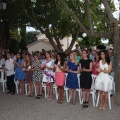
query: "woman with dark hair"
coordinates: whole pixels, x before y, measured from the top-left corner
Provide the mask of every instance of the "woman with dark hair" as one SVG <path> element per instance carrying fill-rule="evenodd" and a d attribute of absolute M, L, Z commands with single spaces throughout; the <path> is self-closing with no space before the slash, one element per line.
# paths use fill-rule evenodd
<path fill-rule="evenodd" d="M 81 71 L 80 80 L 80 86 L 82 90 L 83 105 L 83 108 L 87 108 L 89 105 L 89 100 L 90 92 L 92 81 L 92 75 L 91 77 L 92 69 L 92 60 L 88 58 L 88 51 L 87 50 L 83 50 L 82 53 L 82 59 L 80 61 L 80 73 Z"/>
<path fill-rule="evenodd" d="M 42 63 L 41 67 L 44 68 L 43 81 L 44 82 L 46 82 L 47 98 L 48 100 L 52 100 L 52 96 L 53 86 L 54 79 L 53 76 L 54 62 L 51 58 L 50 52 L 47 52 L 45 53 L 46 59 L 42 61 Z"/>
<path fill-rule="evenodd" d="M 23 71 L 26 71 L 26 75 L 25 79 L 28 84 L 28 96 L 31 97 L 33 96 L 33 87 L 32 74 L 33 76 L 32 67 L 32 58 L 30 54 L 26 54 L 25 58 L 26 60 L 25 59 L 25 64 L 23 65 L 25 65 L 23 69 Z"/>
<path fill-rule="evenodd" d="M 21 94 L 24 94 L 25 85 L 24 81 L 25 77 L 25 73 L 22 69 L 24 65 L 24 60 L 21 58 L 21 54 L 19 53 L 18 52 L 16 56 L 17 60 L 18 61 L 14 61 L 15 66 L 16 64 L 15 75 L 15 79 L 19 81 L 19 83 L 21 90 Z"/>
<path fill-rule="evenodd" d="M 100 52 L 98 50 L 95 54 L 95 57 L 93 63 L 93 69 L 92 74 L 96 75 L 100 74 L 97 72 L 97 70 L 99 66 L 99 62 L 101 58 L 100 57 Z"/>
<path fill-rule="evenodd" d="M 64 90 L 65 76 L 64 70 L 65 72 L 64 58 L 62 54 L 58 53 L 57 55 L 57 59 L 56 59 L 55 63 L 54 67 L 55 65 L 55 78 L 56 84 L 58 87 L 58 103 L 62 103 L 63 102 Z"/>
<path fill-rule="evenodd" d="M 42 95 L 42 82 L 43 76 L 43 72 L 41 68 L 42 61 L 40 60 L 39 59 L 39 54 L 36 53 L 32 56 L 34 56 L 34 60 L 32 64 L 33 78 L 33 82 L 35 83 L 36 87 L 36 95 L 37 93 L 36 99 L 40 99 Z"/>
<path fill-rule="evenodd" d="M 96 78 L 95 85 L 95 89 L 100 91 L 100 110 L 105 110 L 108 98 L 108 91 L 112 90 L 112 82 L 110 78 L 109 73 L 111 72 L 112 68 L 112 63 L 110 61 L 109 55 L 107 51 L 108 50 L 105 50 L 101 51 L 101 59 L 103 59 L 99 61 L 99 68 L 97 70 L 99 73 L 98 77 Z"/>

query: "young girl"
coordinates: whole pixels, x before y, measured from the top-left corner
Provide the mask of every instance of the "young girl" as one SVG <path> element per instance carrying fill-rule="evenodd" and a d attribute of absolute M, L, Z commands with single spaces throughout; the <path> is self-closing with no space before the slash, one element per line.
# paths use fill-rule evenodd
<path fill-rule="evenodd" d="M 95 58 L 93 62 L 93 69 L 92 74 L 96 75 L 100 74 L 97 72 L 97 70 L 99 66 L 100 54 L 100 52 L 96 52 L 95 54 Z"/>
<path fill-rule="evenodd" d="M 92 75 L 91 77 L 92 69 L 92 60 L 88 59 L 88 51 L 87 50 L 83 50 L 82 53 L 82 60 L 80 60 L 80 73 L 81 71 L 80 80 L 80 86 L 82 90 L 83 105 L 83 108 L 87 108 L 89 105 L 89 100 L 90 92 L 92 81 Z"/>
<path fill-rule="evenodd" d="M 67 66 L 67 70 L 68 74 L 66 83 L 66 87 L 70 88 L 69 89 L 70 99 L 70 104 L 73 104 L 74 106 L 75 102 L 76 92 L 76 88 L 79 88 L 78 82 L 77 73 L 79 73 L 79 64 L 77 60 L 77 56 L 75 52 L 71 52 L 70 55 L 70 61 L 68 61 Z"/>
<path fill-rule="evenodd" d="M 46 59 L 42 62 L 42 66 L 40 67 L 44 68 L 44 73 L 43 82 L 46 82 L 46 86 L 47 94 L 48 95 L 47 98 L 49 100 L 53 99 L 52 98 L 53 84 L 54 81 L 53 76 L 54 62 L 51 58 L 50 54 L 51 53 L 47 52 L 46 52 L 45 56 L 46 54 Z"/>
<path fill-rule="evenodd" d="M 55 62 L 55 66 L 54 64 L 55 68 L 55 78 L 56 84 L 58 87 L 58 96 L 59 94 L 58 99 L 58 103 L 62 103 L 63 102 L 64 90 L 65 76 L 65 72 L 64 74 L 65 68 L 64 63 L 64 59 L 62 54 L 58 53 L 57 58 Z"/>
<path fill-rule="evenodd" d="M 39 60 L 39 56 L 36 52 L 36 54 L 34 54 L 34 60 L 32 64 L 33 78 L 33 82 L 35 83 L 36 87 L 36 95 L 37 93 L 36 99 L 40 99 L 42 95 L 42 84 L 43 74 L 42 70 L 40 66 L 41 66 L 42 62 L 43 61 Z"/>
<path fill-rule="evenodd" d="M 33 87 L 32 74 L 33 76 L 32 67 L 32 59 L 31 55 L 29 55 L 27 54 L 25 58 L 26 60 L 25 59 L 25 64 L 23 65 L 25 65 L 23 69 L 23 71 L 26 71 L 26 78 L 25 79 L 28 84 L 28 94 L 29 92 L 28 96 L 31 97 L 33 96 Z"/>
<path fill-rule="evenodd" d="M 20 53 L 17 53 L 16 58 L 17 56 L 17 63 L 15 60 L 14 63 L 16 65 L 15 74 L 15 80 L 16 78 L 19 82 L 19 83 L 21 90 L 21 94 L 24 94 L 25 85 L 24 81 L 25 77 L 25 73 L 22 69 L 24 65 L 24 61 L 25 60 L 21 59 L 21 57 Z"/>
<path fill-rule="evenodd" d="M 99 68 L 97 70 L 99 73 L 98 77 L 96 78 L 95 85 L 95 89 L 100 91 L 100 110 L 105 110 L 108 98 L 108 91 L 112 90 L 112 82 L 110 78 L 109 73 L 111 72 L 112 68 L 112 62 L 111 64 L 110 59 L 107 51 L 106 50 L 102 50 L 104 51 L 101 51 L 101 57 L 102 61 L 101 59 L 99 63 Z"/>

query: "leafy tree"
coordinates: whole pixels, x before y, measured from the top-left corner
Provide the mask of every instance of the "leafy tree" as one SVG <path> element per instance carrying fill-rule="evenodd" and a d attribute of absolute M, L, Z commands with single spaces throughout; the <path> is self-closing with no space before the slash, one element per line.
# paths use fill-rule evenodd
<path fill-rule="evenodd" d="M 94 36 L 96 37 L 112 39 L 113 40 L 114 50 L 114 57 L 116 64 L 114 65 L 115 75 L 115 80 L 117 84 L 116 85 L 116 95 L 115 100 L 118 105 L 120 105 L 120 76 L 119 72 L 120 68 L 120 46 L 119 48 L 120 42 L 120 27 L 118 23 L 118 20 L 115 19 L 112 13 L 113 9 L 114 11 L 112 4 L 109 4 L 113 2 L 110 0 L 91 0 L 93 1 L 88 0 L 82 1 L 86 6 L 86 15 L 88 20 L 87 25 L 83 25 L 83 22 L 78 18 L 77 13 L 75 14 L 76 11 L 73 11 L 71 7 L 69 6 L 67 2 L 71 2 L 68 0 L 65 2 L 64 0 L 60 0 L 66 10 L 72 17 L 83 31 L 89 36 Z M 97 18 L 98 20 L 98 22 L 94 22 L 94 18 Z M 101 28 L 99 29 L 99 27 L 95 27 L 98 23 Z M 101 29 L 103 26 L 101 25 L 105 25 L 104 26 L 105 29 Z M 101 12 L 97 11 L 100 9 L 101 9 Z M 102 4 L 105 7 L 101 7 Z M 98 9 L 95 8 L 99 7 L 98 8 Z M 87 26 L 88 24 L 88 28 Z M 95 7 L 92 7 L 93 6 Z"/>

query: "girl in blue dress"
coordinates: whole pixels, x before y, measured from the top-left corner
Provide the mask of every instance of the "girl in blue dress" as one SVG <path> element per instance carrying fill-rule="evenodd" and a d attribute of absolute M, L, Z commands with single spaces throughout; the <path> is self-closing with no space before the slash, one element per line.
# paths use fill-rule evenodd
<path fill-rule="evenodd" d="M 15 79 L 19 81 L 19 83 L 21 90 L 21 94 L 24 94 L 25 85 L 24 81 L 25 77 L 25 73 L 22 69 L 24 65 L 24 61 L 25 60 L 21 59 L 21 57 L 20 53 L 17 53 L 16 58 L 17 56 L 17 61 L 14 61 L 15 66 L 16 64 L 15 75 Z"/>
<path fill-rule="evenodd" d="M 67 66 L 67 70 L 68 74 L 66 83 L 66 87 L 70 88 L 69 89 L 70 99 L 70 104 L 73 104 L 74 106 L 75 102 L 76 92 L 76 88 L 79 88 L 78 81 L 77 73 L 79 73 L 79 64 L 77 60 L 77 56 L 75 52 L 71 52 L 70 55 L 70 61 L 68 61 Z"/>

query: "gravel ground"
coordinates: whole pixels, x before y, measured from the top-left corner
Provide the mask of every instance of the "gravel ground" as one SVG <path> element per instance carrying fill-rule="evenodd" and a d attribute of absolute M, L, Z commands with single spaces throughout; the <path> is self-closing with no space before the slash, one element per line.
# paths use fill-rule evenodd
<path fill-rule="evenodd" d="M 44 97 L 44 96 L 39 100 L 34 98 L 30 98 L 24 95 L 17 95 L 19 94 L 12 95 L 8 94 L 8 96 L 4 91 L 3 93 L 1 89 L 0 91 L 0 120 L 120 120 L 120 107 L 116 106 L 114 103 L 114 97 L 112 97 L 112 109 L 110 110 L 107 105 L 107 107 L 105 111 L 101 111 L 97 108 L 99 107 L 93 107 L 92 102 L 93 101 L 90 101 L 90 103 L 89 108 L 83 109 L 81 104 L 80 106 L 78 99 L 78 96 L 77 96 L 75 105 L 71 105 L 64 100 L 64 103 L 62 104 L 58 104 L 55 99 L 55 95 L 52 101 L 47 101 Z M 91 98 L 89 99 L 91 100 Z"/>

